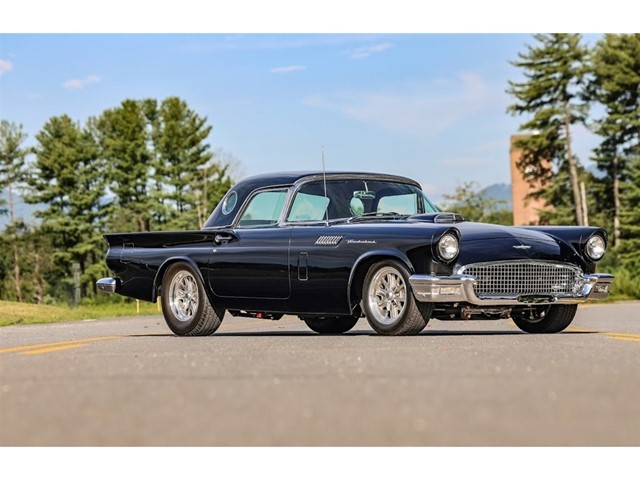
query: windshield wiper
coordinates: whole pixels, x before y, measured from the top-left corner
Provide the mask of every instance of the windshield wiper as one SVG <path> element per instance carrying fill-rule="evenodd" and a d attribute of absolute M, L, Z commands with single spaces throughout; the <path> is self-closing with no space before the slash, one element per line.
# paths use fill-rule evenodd
<path fill-rule="evenodd" d="M 373 219 L 402 219 L 406 218 L 410 216 L 410 214 L 401 214 L 397 212 L 369 212 L 363 214 L 359 216 L 355 216 L 351 217 L 347 220 L 347 223 L 351 223 L 361 221 L 365 221 Z"/>

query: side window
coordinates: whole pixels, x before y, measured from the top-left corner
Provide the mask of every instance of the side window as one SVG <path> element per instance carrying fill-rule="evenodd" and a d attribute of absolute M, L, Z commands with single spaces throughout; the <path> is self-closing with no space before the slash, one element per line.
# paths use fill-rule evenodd
<path fill-rule="evenodd" d="M 377 208 L 377 212 L 395 212 L 401 214 L 415 214 L 418 212 L 417 195 L 413 193 L 409 194 L 389 196 L 380 198 Z"/>
<path fill-rule="evenodd" d="M 276 191 L 266 191 L 256 194 L 250 201 L 243 213 L 238 223 L 238 228 L 250 228 L 272 226 L 277 224 L 287 195 L 287 190 L 280 190 Z"/>
<path fill-rule="evenodd" d="M 326 197 L 299 192 L 297 193 L 288 217 L 287 221 L 291 222 L 310 221 L 322 221 L 325 217 L 327 208 L 330 200 Z"/>

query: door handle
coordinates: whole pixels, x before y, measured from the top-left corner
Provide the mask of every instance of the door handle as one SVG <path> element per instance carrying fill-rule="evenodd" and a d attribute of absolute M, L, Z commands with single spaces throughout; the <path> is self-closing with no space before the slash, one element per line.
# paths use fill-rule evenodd
<path fill-rule="evenodd" d="M 214 238 L 214 242 L 217 244 L 229 243 L 231 241 L 236 238 L 231 235 L 227 234 L 216 234 Z"/>

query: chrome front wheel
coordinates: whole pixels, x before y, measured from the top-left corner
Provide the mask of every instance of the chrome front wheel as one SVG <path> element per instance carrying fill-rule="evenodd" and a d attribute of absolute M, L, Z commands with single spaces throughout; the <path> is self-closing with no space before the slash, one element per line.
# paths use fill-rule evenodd
<path fill-rule="evenodd" d="M 387 266 L 378 270 L 373 277 L 370 283 L 368 291 L 367 300 L 369 304 L 369 308 L 376 321 L 386 325 L 391 325 L 399 320 L 406 308 L 407 292 L 406 284 L 400 272 L 395 267 Z"/>
<path fill-rule="evenodd" d="M 433 304 L 417 302 L 414 297 L 408 281 L 410 273 L 401 262 L 389 259 L 373 264 L 365 277 L 363 286 L 362 305 L 370 326 L 378 333 L 386 335 L 414 335 L 420 333 L 425 327 L 431 316 Z"/>

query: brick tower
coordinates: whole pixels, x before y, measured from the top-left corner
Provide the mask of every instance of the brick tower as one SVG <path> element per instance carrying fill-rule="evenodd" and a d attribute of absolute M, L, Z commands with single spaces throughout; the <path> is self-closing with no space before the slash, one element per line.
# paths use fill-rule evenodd
<path fill-rule="evenodd" d="M 528 194 L 540 188 L 540 182 L 536 181 L 530 184 L 524 177 L 522 173 L 517 167 L 517 163 L 520 159 L 523 151 L 515 145 L 516 141 L 529 135 L 530 134 L 517 134 L 510 137 L 510 157 L 511 179 L 512 194 L 513 216 L 513 221 L 514 225 L 536 225 L 539 221 L 539 215 L 538 211 L 545 209 L 544 201 L 540 199 L 527 198 Z"/>

